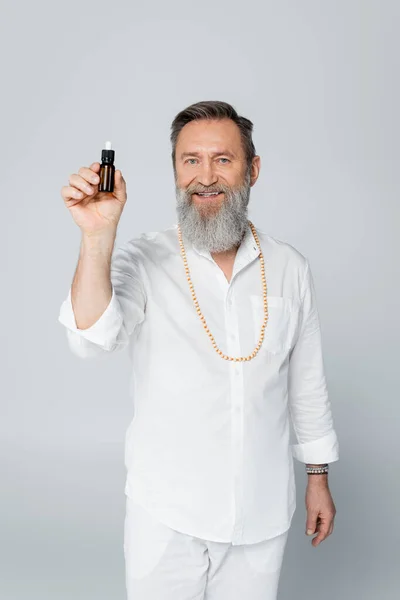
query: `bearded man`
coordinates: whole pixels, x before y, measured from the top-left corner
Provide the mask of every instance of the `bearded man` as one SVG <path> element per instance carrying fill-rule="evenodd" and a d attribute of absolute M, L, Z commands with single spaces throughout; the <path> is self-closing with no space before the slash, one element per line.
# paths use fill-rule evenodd
<path fill-rule="evenodd" d="M 120 170 L 116 170 L 114 192 L 97 192 L 99 162 L 80 169 L 61 190 L 64 202 L 82 233 L 79 261 L 68 296 L 61 306 L 59 321 L 65 326 L 70 349 L 81 358 L 99 357 L 127 348 L 129 352 L 135 415 L 126 432 L 125 464 L 127 469 L 124 541 L 127 600 L 276 600 L 283 556 L 296 503 L 293 457 L 305 464 L 308 479 L 306 495 L 306 534 L 317 534 L 311 543 L 316 547 L 332 533 L 336 511 L 328 484 L 328 464 L 338 460 L 338 445 L 325 378 L 315 289 L 308 259 L 293 246 L 254 226 L 248 218 L 250 191 L 260 175 L 260 161 L 252 140 L 253 123 L 223 101 L 203 101 L 187 107 L 174 118 L 171 129 L 172 159 L 175 180 L 177 223 L 162 231 L 143 233 L 114 249 L 117 228 L 127 197 L 126 182 Z M 290 422 L 297 442 L 290 444 Z"/>

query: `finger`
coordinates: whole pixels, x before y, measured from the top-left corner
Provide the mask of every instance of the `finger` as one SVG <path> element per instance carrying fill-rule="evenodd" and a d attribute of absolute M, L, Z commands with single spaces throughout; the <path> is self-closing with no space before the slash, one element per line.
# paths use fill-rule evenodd
<path fill-rule="evenodd" d="M 61 192 L 62 197 L 64 201 L 70 203 L 67 205 L 71 205 L 71 202 L 75 203 L 79 202 L 83 199 L 84 195 L 83 192 L 72 186 L 63 186 Z"/>
<path fill-rule="evenodd" d="M 126 185 L 126 183 L 120 170 L 116 170 L 115 173 L 114 181 L 115 185 L 116 185 L 121 188 Z"/>
<path fill-rule="evenodd" d="M 326 526 L 328 530 L 328 534 L 326 535 L 331 535 L 332 532 L 334 527 L 334 521 L 335 515 L 333 514 L 328 514 L 327 518 L 326 519 Z"/>
<path fill-rule="evenodd" d="M 86 167 L 81 167 L 78 172 L 78 173 L 82 178 L 85 181 L 90 184 L 94 184 L 94 185 L 98 184 L 100 180 L 99 175 L 90 168 Z"/>
<path fill-rule="evenodd" d="M 121 202 L 125 202 L 127 198 L 126 188 L 126 184 L 125 179 L 124 179 L 120 170 L 116 170 L 115 172 L 114 181 L 114 193 L 117 199 L 121 201 Z"/>
<path fill-rule="evenodd" d="M 323 526 L 322 525 L 318 534 L 312 541 L 313 546 L 317 546 L 318 544 L 324 540 L 325 540 L 328 535 L 328 530 L 329 528 L 324 525 Z"/>
<path fill-rule="evenodd" d="M 80 190 L 85 194 L 89 196 L 93 194 L 95 190 L 93 186 L 88 183 L 87 180 L 80 175 L 76 174 L 72 174 L 69 179 L 69 183 L 74 187 L 75 187 L 79 190 Z"/>
<path fill-rule="evenodd" d="M 318 513 L 313 513 L 315 514 L 309 514 L 307 518 L 306 527 L 306 534 L 308 535 L 312 535 L 314 534 L 316 530 L 317 524 Z"/>

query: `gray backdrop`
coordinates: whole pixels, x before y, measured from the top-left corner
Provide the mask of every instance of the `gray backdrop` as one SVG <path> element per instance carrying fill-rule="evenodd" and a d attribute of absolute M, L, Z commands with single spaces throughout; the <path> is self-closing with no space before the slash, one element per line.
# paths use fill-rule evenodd
<path fill-rule="evenodd" d="M 0 597 L 9 600 L 123 600 L 125 596 L 123 551 L 124 485 L 123 441 L 132 416 L 127 353 L 85 362 L 69 352 L 63 327 L 57 321 L 59 307 L 68 292 L 78 257 L 80 234 L 61 198 L 61 188 L 78 168 L 99 159 L 105 140 L 112 140 L 117 164 L 127 180 L 128 198 L 116 240 L 123 242 L 143 232 L 160 230 L 175 222 L 175 201 L 168 129 L 175 114 L 190 103 L 207 99 L 226 100 L 254 122 L 254 142 L 262 162 L 260 177 L 252 191 L 249 216 L 258 227 L 295 246 L 310 259 L 318 295 L 327 377 L 341 453 L 340 461 L 331 465 L 330 484 L 337 510 L 334 533 L 316 549 L 305 534 L 305 466 L 296 461 L 297 507 L 282 568 L 280 600 L 396 599 L 399 588 L 399 398 L 397 381 L 399 356 L 399 182 L 399 3 L 380 0 L 217 2 L 154 2 L 146 8 L 127 2 L 27 2 L 4 6 L 1 19 L 2 83 L 1 205 L 3 256 L 2 280 L 1 469 Z"/>

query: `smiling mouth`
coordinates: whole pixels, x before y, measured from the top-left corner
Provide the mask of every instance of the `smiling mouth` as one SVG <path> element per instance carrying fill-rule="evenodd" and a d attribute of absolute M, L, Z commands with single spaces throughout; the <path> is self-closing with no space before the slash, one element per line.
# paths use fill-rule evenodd
<path fill-rule="evenodd" d="M 217 198 L 224 194 L 221 192 L 208 192 L 206 193 L 198 193 L 192 194 L 195 196 L 200 199 L 212 199 Z"/>

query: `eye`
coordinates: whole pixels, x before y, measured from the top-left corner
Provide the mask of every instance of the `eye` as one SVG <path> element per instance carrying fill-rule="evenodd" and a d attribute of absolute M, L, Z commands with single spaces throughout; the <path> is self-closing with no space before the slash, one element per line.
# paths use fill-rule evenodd
<path fill-rule="evenodd" d="M 198 160 L 194 158 L 190 158 L 186 160 L 185 163 L 188 163 L 189 161 L 193 161 Z M 192 164 L 194 163 L 189 163 L 191 164 Z"/>
<path fill-rule="evenodd" d="M 230 162 L 229 159 L 222 157 L 218 160 L 222 160 L 225 161 Z M 226 164 L 228 163 L 224 163 L 222 164 Z"/>

